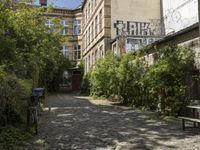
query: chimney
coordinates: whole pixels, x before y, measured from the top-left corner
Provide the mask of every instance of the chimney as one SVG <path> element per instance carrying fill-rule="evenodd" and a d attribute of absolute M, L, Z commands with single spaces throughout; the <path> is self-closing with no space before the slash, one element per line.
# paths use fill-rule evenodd
<path fill-rule="evenodd" d="M 41 6 L 47 6 L 47 0 L 39 0 Z"/>

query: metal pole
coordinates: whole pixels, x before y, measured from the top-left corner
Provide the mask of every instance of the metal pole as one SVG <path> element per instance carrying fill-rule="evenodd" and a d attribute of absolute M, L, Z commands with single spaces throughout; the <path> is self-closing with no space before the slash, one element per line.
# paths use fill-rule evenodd
<path fill-rule="evenodd" d="M 200 39 L 200 0 L 198 0 L 198 18 L 199 18 L 198 22 L 199 22 L 199 39 Z M 200 40 L 199 41 L 200 41 Z"/>
<path fill-rule="evenodd" d="M 199 32 L 198 43 L 198 47 L 197 58 L 196 62 L 197 60 L 197 68 L 200 69 L 199 62 L 199 57 L 198 59 L 200 52 L 200 0 L 198 0 L 198 22 Z"/>

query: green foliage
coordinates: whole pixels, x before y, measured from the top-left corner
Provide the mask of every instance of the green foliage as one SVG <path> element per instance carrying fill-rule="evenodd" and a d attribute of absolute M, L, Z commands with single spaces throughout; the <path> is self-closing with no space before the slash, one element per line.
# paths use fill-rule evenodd
<path fill-rule="evenodd" d="M 88 74 L 84 75 L 82 80 L 81 87 L 81 94 L 89 95 L 90 93 L 90 80 L 89 82 L 90 77 L 90 73 L 86 73 Z"/>
<path fill-rule="evenodd" d="M 14 124 L 18 123 L 23 122 L 26 116 L 25 115 L 26 110 L 24 109 L 26 105 L 26 100 L 24 100 L 22 99 L 28 97 L 31 93 L 32 85 L 31 81 L 18 79 L 17 80 L 16 76 L 10 75 L 0 79 L 0 121 L 0 125 Z"/>
<path fill-rule="evenodd" d="M 186 105 L 186 92 L 187 88 L 186 79 L 188 75 L 193 70 L 194 56 L 194 52 L 188 48 L 180 47 L 166 47 L 158 50 L 157 55 L 158 59 L 153 65 L 149 66 L 144 57 L 139 52 L 135 53 L 129 53 L 123 56 L 120 61 L 114 54 L 109 54 L 104 58 L 99 60 L 94 68 L 90 74 L 89 79 L 90 83 L 91 95 L 101 97 L 99 96 L 103 96 L 108 98 L 113 95 L 117 95 L 125 104 L 134 105 L 138 107 L 146 108 L 151 110 L 160 109 L 162 112 L 176 114 Z"/>
<path fill-rule="evenodd" d="M 0 128 L 0 149 L 14 149 L 14 144 L 18 144 L 18 143 L 27 139 L 31 137 L 31 133 L 27 132 L 26 133 L 25 127 L 23 128 L 16 128 L 12 126 L 6 126 L 8 127 L 4 127 Z"/>
<path fill-rule="evenodd" d="M 169 111 L 173 113 L 177 113 L 181 107 L 185 106 L 185 95 L 187 86 L 186 83 L 186 78 L 188 74 L 192 71 L 193 67 L 194 54 L 192 50 L 185 48 L 181 47 L 173 48 L 168 47 L 160 50 L 159 53 L 160 58 L 154 65 L 150 67 L 148 72 L 145 77 L 146 83 L 148 88 L 151 104 L 155 105 L 160 104 L 160 109 L 164 112 Z"/>
<path fill-rule="evenodd" d="M 5 71 L 13 73 L 22 78 L 33 79 L 33 87 L 37 87 L 40 86 L 48 88 L 49 86 L 52 90 L 52 82 L 56 80 L 54 75 L 57 75 L 65 60 L 63 58 L 60 48 L 62 44 L 62 39 L 61 35 L 57 32 L 51 32 L 44 24 L 45 18 L 43 14 L 43 9 L 40 8 L 28 7 L 22 3 L 17 6 L 17 9 L 12 9 L 5 7 L 1 2 L 0 5 L 0 43 L 2 43 L 0 46 L 0 53 L 2 54 L 0 57 L 0 66 L 3 64 Z"/>
<path fill-rule="evenodd" d="M 121 60 L 120 65 L 117 72 L 118 74 L 119 86 L 120 90 L 119 93 L 122 98 L 123 98 L 123 102 L 127 104 L 133 104 L 137 105 L 137 103 L 141 101 L 144 97 L 143 96 L 144 92 L 143 83 L 143 79 L 146 69 L 146 63 L 143 59 L 133 55 L 132 53 L 127 53 L 129 54 L 124 55 Z"/>
<path fill-rule="evenodd" d="M 66 70 L 70 65 L 66 59 L 64 59 L 62 54 L 60 50 L 60 46 L 62 45 L 62 39 L 61 35 L 57 32 L 51 32 L 45 25 L 44 8 L 31 7 L 27 6 L 23 3 L 16 4 L 11 0 L 4 0 L 0 2 L 0 54 L 1 52 L 0 59 L 0 126 L 8 126 L 6 125 L 15 126 L 20 126 L 25 123 L 26 113 L 26 97 L 30 97 L 32 89 L 39 86 L 41 87 L 45 87 L 47 90 L 52 91 L 57 89 L 59 82 L 62 77 L 63 70 Z M 0 144 L 3 138 L 8 139 L 7 142 L 13 143 L 13 140 L 9 141 L 12 138 L 9 132 L 14 132 L 14 130 L 9 130 L 8 133 L 4 132 L 0 136 Z"/>
<path fill-rule="evenodd" d="M 113 94 L 118 94 L 119 89 L 118 88 L 117 71 L 117 69 L 119 65 L 119 61 L 117 57 L 111 53 L 109 53 L 103 58 L 98 60 L 92 72 L 91 71 L 90 82 L 90 86 L 91 86 L 90 90 L 90 94 L 93 95 L 100 96 L 109 97 Z"/>

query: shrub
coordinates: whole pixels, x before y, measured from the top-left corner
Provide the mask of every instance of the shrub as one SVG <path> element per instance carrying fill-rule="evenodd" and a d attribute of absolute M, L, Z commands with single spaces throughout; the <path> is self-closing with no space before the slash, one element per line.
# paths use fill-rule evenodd
<path fill-rule="evenodd" d="M 118 94 L 119 89 L 118 88 L 117 70 L 117 69 L 119 65 L 119 61 L 117 57 L 113 54 L 112 53 L 108 53 L 105 57 L 98 60 L 94 68 L 91 73 L 90 80 L 89 78 L 91 87 L 90 90 L 90 94 L 93 96 L 98 96 L 109 97 L 113 94 Z"/>
<path fill-rule="evenodd" d="M 84 94 L 89 95 L 90 93 L 90 84 L 89 80 L 90 76 L 90 73 L 89 73 L 84 76 L 83 77 L 82 83 L 81 86 L 81 94 Z"/>
<path fill-rule="evenodd" d="M 154 110 L 159 109 L 163 112 L 168 113 L 177 114 L 186 104 L 186 91 L 188 87 L 186 83 L 187 78 L 190 73 L 194 68 L 194 54 L 193 50 L 187 48 L 181 47 L 168 47 L 157 50 L 157 54 L 158 60 L 152 65 L 148 67 L 147 63 L 140 53 L 129 53 L 123 56 L 120 61 L 114 54 L 109 53 L 106 57 L 99 60 L 92 71 L 89 79 L 90 83 L 91 95 L 100 97 L 103 96 L 107 98 L 112 95 L 116 95 L 121 98 L 125 104 L 131 104 L 140 107 L 149 108 Z"/>
<path fill-rule="evenodd" d="M 26 100 L 23 100 L 23 98 L 30 96 L 32 87 L 32 83 L 30 81 L 26 80 L 22 80 L 13 75 L 10 75 L 0 79 L 0 119 L 1 125 L 14 124 L 22 122 L 25 118 L 24 114 L 26 114 L 25 112 Z"/>
<path fill-rule="evenodd" d="M 160 109 L 164 112 L 169 111 L 173 113 L 177 113 L 185 104 L 185 95 L 187 87 L 186 82 L 186 78 L 187 76 L 193 68 L 194 54 L 192 50 L 186 48 L 180 47 L 174 48 L 166 47 L 168 48 L 160 49 L 159 54 L 160 58 L 159 59 L 155 64 L 151 66 L 148 72 L 145 77 L 146 83 L 148 88 L 149 96 L 149 101 L 154 105 L 160 104 Z"/>
<path fill-rule="evenodd" d="M 0 128 L 0 149 L 15 149 L 14 146 L 14 145 L 31 137 L 31 134 L 27 132 L 26 131 L 23 127 L 23 129 L 21 128 L 16 128 L 12 126 L 6 126 L 8 127 L 4 127 Z"/>
<path fill-rule="evenodd" d="M 119 93 L 122 98 L 124 103 L 129 104 L 140 105 L 138 104 L 143 101 L 140 100 L 143 98 L 144 89 L 143 88 L 143 77 L 145 73 L 146 69 L 146 62 L 142 59 L 137 56 L 136 56 L 131 53 L 129 53 L 123 56 L 122 57 L 117 73 L 118 72 L 119 87 L 120 91 Z"/>

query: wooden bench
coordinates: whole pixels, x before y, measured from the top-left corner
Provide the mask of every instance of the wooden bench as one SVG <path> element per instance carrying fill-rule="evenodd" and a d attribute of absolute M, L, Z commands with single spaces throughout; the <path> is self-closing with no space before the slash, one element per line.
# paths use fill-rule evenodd
<path fill-rule="evenodd" d="M 184 131 L 186 127 L 185 125 L 185 121 L 193 122 L 194 123 L 193 126 L 194 128 L 198 127 L 196 125 L 197 122 L 198 124 L 199 129 L 200 127 L 200 119 L 187 117 L 180 117 L 178 118 L 182 119 L 182 126 Z M 188 128 L 188 127 L 187 126 L 187 128 Z"/>

